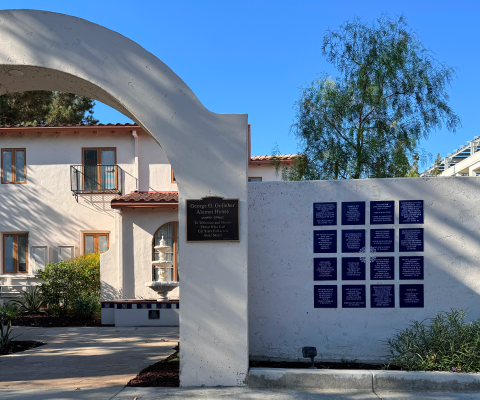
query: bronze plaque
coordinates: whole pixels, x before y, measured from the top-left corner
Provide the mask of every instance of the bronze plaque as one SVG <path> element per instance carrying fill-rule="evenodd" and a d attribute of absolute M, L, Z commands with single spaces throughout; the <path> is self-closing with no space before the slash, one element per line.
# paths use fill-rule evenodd
<path fill-rule="evenodd" d="M 239 199 L 227 199 L 220 197 L 206 197 L 201 199 L 186 200 L 187 210 L 186 209 L 187 229 L 187 242 L 193 242 L 232 241 L 239 242 Z"/>

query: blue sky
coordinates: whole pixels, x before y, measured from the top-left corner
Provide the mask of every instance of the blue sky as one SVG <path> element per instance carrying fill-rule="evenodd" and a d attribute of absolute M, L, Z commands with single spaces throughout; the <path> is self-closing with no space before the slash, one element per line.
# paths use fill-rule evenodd
<path fill-rule="evenodd" d="M 289 1 L 216 1 L 148 0 L 128 1 L 120 0 L 80 1 L 74 2 L 50 0 L 35 1 L 5 0 L 1 3 L 4 9 L 23 8 L 42 9 L 81 17 L 118 32 L 137 42 L 164 62 L 184 80 L 207 108 L 218 113 L 247 113 L 252 127 L 252 155 L 270 154 L 276 143 L 282 153 L 296 153 L 298 144 L 290 129 L 295 115 L 293 106 L 299 96 L 300 88 L 325 72 L 335 77 L 337 72 L 321 56 L 321 41 L 327 28 L 335 29 L 356 15 L 369 23 L 385 12 L 393 16 L 404 13 L 411 28 L 415 30 L 426 47 L 433 51 L 438 60 L 457 68 L 457 76 L 448 90 L 451 97 L 451 105 L 462 120 L 462 127 L 454 134 L 444 130 L 435 132 L 420 145 L 435 157 L 439 151 L 443 157 L 480 133 L 477 121 L 480 86 L 479 74 L 480 56 L 479 1 L 429 1 L 425 0 L 389 2 L 372 0 L 368 1 L 309 1 L 305 0 Z M 95 115 L 102 122 L 130 122 L 127 118 L 106 106 L 97 103 Z"/>

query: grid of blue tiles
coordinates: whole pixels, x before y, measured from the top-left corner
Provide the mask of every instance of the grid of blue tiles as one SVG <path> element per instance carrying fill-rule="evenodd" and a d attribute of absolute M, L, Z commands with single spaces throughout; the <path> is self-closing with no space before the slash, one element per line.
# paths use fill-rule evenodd
<path fill-rule="evenodd" d="M 106 302 L 102 302 L 101 306 L 104 308 L 128 309 L 179 309 L 179 303 L 134 303 L 126 302 L 116 303 Z"/>

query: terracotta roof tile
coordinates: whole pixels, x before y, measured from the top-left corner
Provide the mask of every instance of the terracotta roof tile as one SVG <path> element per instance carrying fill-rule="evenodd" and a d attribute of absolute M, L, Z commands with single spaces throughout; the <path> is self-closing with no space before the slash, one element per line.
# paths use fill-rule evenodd
<path fill-rule="evenodd" d="M 98 124 L 43 124 L 39 124 L 35 126 L 31 125 L 27 126 L 21 125 L 0 125 L 0 129 L 7 128 L 31 128 L 48 127 L 52 127 L 56 128 L 61 127 L 108 127 L 112 126 L 121 127 L 133 127 L 139 125 L 127 123 L 123 124 L 117 123 L 116 124 L 110 123 L 104 124 L 100 123 Z"/>
<path fill-rule="evenodd" d="M 289 154 L 285 155 L 281 155 L 273 156 L 269 155 L 259 156 L 253 156 L 251 157 L 251 161 L 270 161 L 275 157 L 280 160 L 283 161 L 289 161 L 294 159 L 294 158 L 298 156 L 294 154 Z"/>
<path fill-rule="evenodd" d="M 178 203 L 178 191 L 170 191 L 168 192 L 134 192 L 116 198 L 112 200 L 112 204 L 116 203 L 117 204 L 124 202 L 128 202 L 155 203 Z"/>

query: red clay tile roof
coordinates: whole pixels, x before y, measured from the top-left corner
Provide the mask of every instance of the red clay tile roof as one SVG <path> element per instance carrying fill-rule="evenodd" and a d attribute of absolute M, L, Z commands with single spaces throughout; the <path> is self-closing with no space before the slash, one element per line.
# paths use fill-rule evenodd
<path fill-rule="evenodd" d="M 178 191 L 167 191 L 165 192 L 134 192 L 116 198 L 111 201 L 111 208 L 128 207 L 147 207 L 170 206 L 178 206 Z"/>
<path fill-rule="evenodd" d="M 127 202 L 137 201 L 152 202 L 178 202 L 178 191 L 169 191 L 167 192 L 133 192 L 129 194 L 124 195 L 114 199 L 113 201 L 118 202 L 122 202 L 120 201 Z"/>
<path fill-rule="evenodd" d="M 35 126 L 31 125 L 27 126 L 21 125 L 0 125 L 0 129 L 5 128 L 29 128 L 33 129 L 37 128 L 50 127 L 56 128 L 61 127 L 115 127 L 113 126 L 120 127 L 138 127 L 138 125 L 134 124 L 127 123 L 123 124 L 117 123 L 116 124 L 110 123 L 104 124 L 101 123 L 97 124 L 43 124 L 39 124 Z"/>
<path fill-rule="evenodd" d="M 289 154 L 285 155 L 281 155 L 273 156 L 268 155 L 262 156 L 253 156 L 251 157 L 251 161 L 270 161 L 275 157 L 281 161 L 290 161 L 294 159 L 294 158 L 298 156 L 294 154 Z"/>

